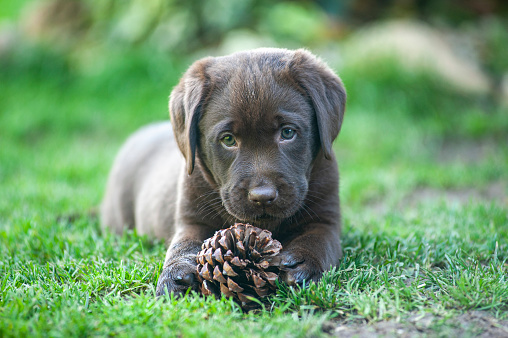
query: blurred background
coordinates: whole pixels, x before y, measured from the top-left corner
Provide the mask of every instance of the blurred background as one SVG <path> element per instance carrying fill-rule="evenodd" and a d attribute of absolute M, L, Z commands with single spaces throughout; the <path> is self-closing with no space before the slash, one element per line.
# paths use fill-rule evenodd
<path fill-rule="evenodd" d="M 2 0 L 0 8 L 0 180 L 3 190 L 0 211 L 12 215 L 40 214 L 45 209 L 61 211 L 83 209 L 99 203 L 109 167 L 119 146 L 128 135 L 143 124 L 168 118 L 167 103 L 169 93 L 187 67 L 200 57 L 259 47 L 308 48 L 323 59 L 342 77 L 348 92 L 348 106 L 342 133 L 335 145 L 342 171 L 341 195 L 346 202 L 346 211 L 370 209 L 376 212 L 401 208 L 430 199 L 444 198 L 459 203 L 475 198 L 507 205 L 508 139 L 508 2 L 501 0 L 348 0 L 344 1 L 210 0 Z"/>

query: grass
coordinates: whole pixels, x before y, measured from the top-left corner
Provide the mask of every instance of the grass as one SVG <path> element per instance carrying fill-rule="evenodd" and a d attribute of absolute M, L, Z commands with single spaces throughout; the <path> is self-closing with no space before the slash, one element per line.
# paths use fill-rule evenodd
<path fill-rule="evenodd" d="M 424 334 L 454 333 L 459 315 L 478 310 L 497 320 L 505 320 L 508 307 L 508 179 L 507 109 L 495 106 L 484 108 L 481 98 L 467 98 L 428 77 L 402 73 L 391 65 L 385 73 L 345 67 L 341 73 L 349 91 L 349 102 L 343 130 L 335 146 L 341 170 L 344 259 L 318 282 L 300 290 L 282 285 L 265 310 L 244 314 L 231 301 L 206 298 L 191 294 L 182 299 L 154 300 L 154 290 L 165 252 L 164 244 L 127 232 L 123 237 L 101 232 L 96 220 L 85 215 L 87 210 L 99 203 L 111 161 L 126 136 L 143 124 L 167 118 L 167 96 L 191 60 L 181 60 L 148 51 L 110 50 L 84 68 L 43 48 L 1 59 L 0 91 L 0 336 L 135 336 L 139 335 L 174 336 L 326 336 L 326 325 L 371 326 L 379 322 L 407 323 L 410 317 L 434 315 Z M 76 211 L 84 215 L 72 223 L 56 220 L 60 215 Z M 468 327 L 469 334 L 482 333 L 483 327 Z"/>

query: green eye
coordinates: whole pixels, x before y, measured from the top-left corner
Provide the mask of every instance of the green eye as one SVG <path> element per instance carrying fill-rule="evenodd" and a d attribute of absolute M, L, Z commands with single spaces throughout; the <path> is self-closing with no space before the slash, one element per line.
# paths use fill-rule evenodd
<path fill-rule="evenodd" d="M 221 141 L 225 146 L 229 147 L 233 147 L 236 145 L 236 141 L 233 135 L 229 134 L 226 134 L 221 140 Z"/>
<path fill-rule="evenodd" d="M 281 135 L 282 139 L 288 140 L 292 139 L 295 135 L 296 133 L 294 129 L 290 128 L 284 128 L 283 130 L 282 128 Z"/>

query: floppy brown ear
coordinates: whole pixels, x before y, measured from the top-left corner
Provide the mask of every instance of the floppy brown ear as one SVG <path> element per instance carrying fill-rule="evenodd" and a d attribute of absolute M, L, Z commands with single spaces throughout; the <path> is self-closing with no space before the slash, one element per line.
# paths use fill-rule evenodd
<path fill-rule="evenodd" d="M 294 78 L 304 90 L 310 99 L 316 115 L 321 145 L 325 158 L 331 159 L 332 153 L 332 143 L 337 136 L 340 130 L 344 116 L 346 100 L 346 91 L 340 78 L 323 62 L 306 50 L 300 49 L 295 52 L 294 57 L 290 65 Z"/>
<path fill-rule="evenodd" d="M 212 58 L 205 58 L 194 63 L 187 71 L 182 78 L 177 86 L 173 90 L 170 96 L 169 107 L 172 125 L 176 140 L 179 148 L 186 160 L 187 171 L 189 175 L 193 172 L 195 161 L 195 156 L 197 145 L 199 141 L 199 135 L 198 124 L 201 114 L 202 107 L 210 85 L 206 70 L 208 66 L 211 62 Z"/>

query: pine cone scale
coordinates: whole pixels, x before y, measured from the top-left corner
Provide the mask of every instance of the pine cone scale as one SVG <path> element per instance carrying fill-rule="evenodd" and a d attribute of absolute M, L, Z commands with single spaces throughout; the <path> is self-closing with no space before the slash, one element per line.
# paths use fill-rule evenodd
<path fill-rule="evenodd" d="M 275 282 L 278 277 L 280 261 L 277 255 L 283 247 L 279 242 L 271 238 L 271 232 L 246 224 L 235 224 L 233 227 L 217 231 L 213 237 L 204 241 L 201 252 L 196 257 L 198 274 L 201 284 L 202 294 L 219 296 L 221 294 L 234 299 L 245 309 L 251 309 L 258 305 L 253 299 L 265 297 L 269 294 L 275 292 L 276 286 Z"/>
<path fill-rule="evenodd" d="M 215 266 L 213 275 L 213 279 L 219 282 L 220 283 L 226 283 L 227 281 L 227 280 L 224 276 L 220 270 L 219 266 Z"/>

